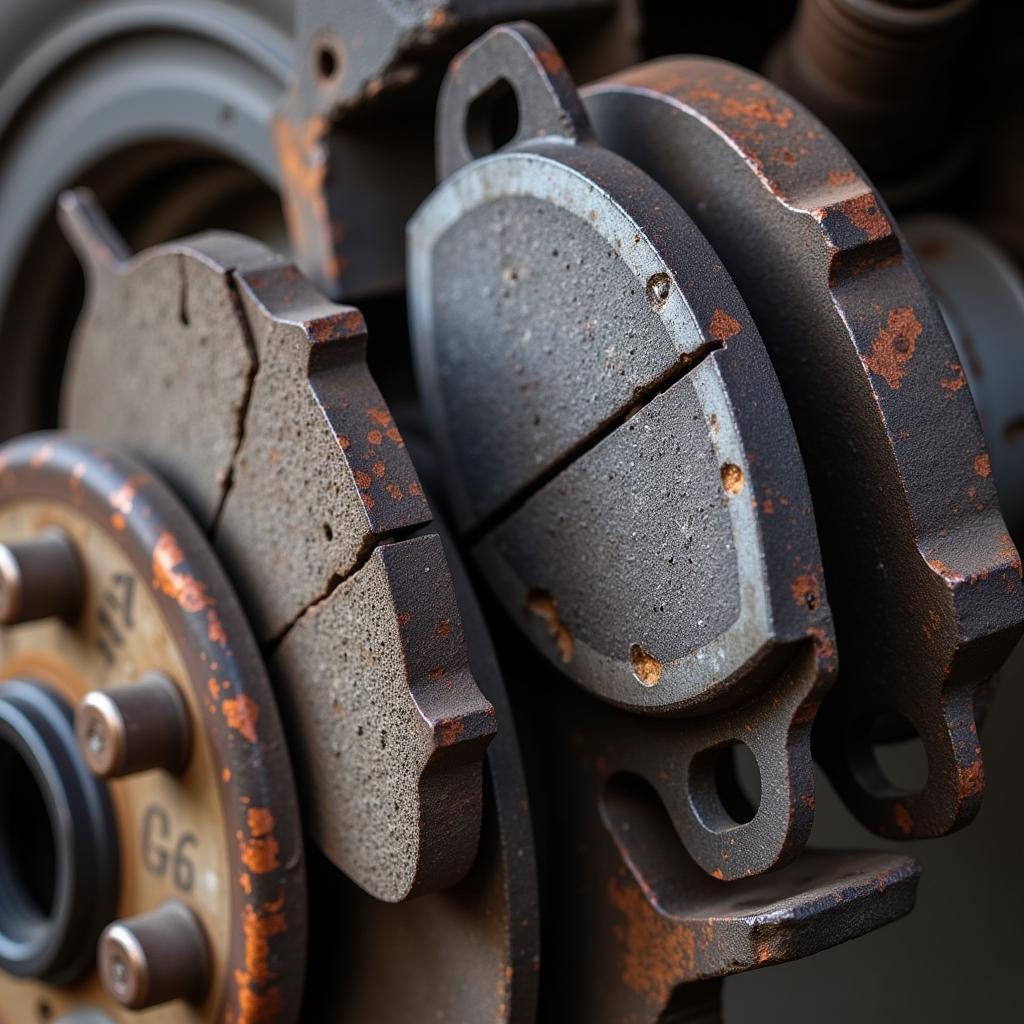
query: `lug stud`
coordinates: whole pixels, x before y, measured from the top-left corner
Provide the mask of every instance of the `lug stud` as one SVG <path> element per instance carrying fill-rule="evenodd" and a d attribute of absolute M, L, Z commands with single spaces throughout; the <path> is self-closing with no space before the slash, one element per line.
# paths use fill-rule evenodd
<path fill-rule="evenodd" d="M 210 954 L 208 942 L 201 923 L 190 909 L 178 901 L 167 901 L 153 911 L 110 924 L 100 938 L 98 956 L 101 979 L 108 994 L 122 1006 L 132 1010 L 144 1010 L 177 1000 L 199 1003 L 207 993 L 210 982 Z"/>
<path fill-rule="evenodd" d="M 83 587 L 83 574 L 79 557 L 71 541 L 63 531 L 52 527 L 31 540 L 10 544 L 0 544 L 0 625 L 7 626 L 53 617 L 72 619 L 80 609 Z"/>
<path fill-rule="evenodd" d="M 176 685 L 162 673 L 147 673 L 139 682 L 89 692 L 81 701 L 76 712 L 75 728 L 80 752 L 93 773 L 104 778 L 118 778 L 160 768 L 178 775 L 186 769 L 191 749 L 191 726 L 186 704 Z"/>

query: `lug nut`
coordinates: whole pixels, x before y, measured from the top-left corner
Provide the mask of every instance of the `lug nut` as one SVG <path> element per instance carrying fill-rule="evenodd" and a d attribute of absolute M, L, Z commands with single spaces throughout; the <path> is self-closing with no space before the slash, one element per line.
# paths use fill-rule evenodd
<path fill-rule="evenodd" d="M 56 616 L 71 620 L 80 610 L 83 588 L 83 575 L 80 559 L 71 541 L 63 531 L 52 527 L 31 540 L 7 545 L 0 543 L 0 625 L 8 626 Z"/>
<path fill-rule="evenodd" d="M 98 956 L 101 979 L 108 994 L 122 1006 L 132 1010 L 142 1010 L 180 999 L 197 1005 L 206 995 L 210 982 L 210 950 L 202 925 L 190 909 L 178 901 L 167 901 L 153 911 L 111 924 L 100 937 Z"/>
<path fill-rule="evenodd" d="M 139 682 L 90 692 L 81 701 L 76 712 L 75 728 L 80 752 L 93 773 L 104 778 L 118 778 L 160 768 L 179 775 L 187 766 L 191 748 L 191 726 L 186 704 L 177 686 L 162 673 L 147 673 Z"/>

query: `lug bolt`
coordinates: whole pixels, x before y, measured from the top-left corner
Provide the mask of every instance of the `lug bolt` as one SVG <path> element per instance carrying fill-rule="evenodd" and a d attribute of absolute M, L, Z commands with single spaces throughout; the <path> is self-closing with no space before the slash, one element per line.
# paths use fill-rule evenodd
<path fill-rule="evenodd" d="M 191 726 L 186 704 L 177 686 L 162 673 L 147 673 L 139 682 L 89 692 L 81 701 L 76 712 L 75 728 L 80 752 L 93 773 L 102 778 L 118 778 L 160 768 L 179 775 L 187 766 L 191 749 Z"/>
<path fill-rule="evenodd" d="M 143 1010 L 181 999 L 197 1005 L 206 995 L 210 982 L 210 950 L 202 925 L 190 909 L 178 901 L 167 901 L 153 911 L 110 924 L 100 938 L 98 956 L 101 979 L 108 994 L 122 1006 L 132 1010 Z"/>
<path fill-rule="evenodd" d="M 83 588 L 83 573 L 79 557 L 71 541 L 63 531 L 52 527 L 29 541 L 0 545 L 0 625 L 7 626 L 56 616 L 71 620 L 80 610 Z"/>

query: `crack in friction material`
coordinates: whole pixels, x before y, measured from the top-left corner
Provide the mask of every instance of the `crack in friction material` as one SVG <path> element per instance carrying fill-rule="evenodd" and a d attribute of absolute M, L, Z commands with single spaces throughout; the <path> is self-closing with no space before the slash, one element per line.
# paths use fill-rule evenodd
<path fill-rule="evenodd" d="M 341 572 L 334 572 L 321 592 L 299 610 L 282 628 L 277 634 L 262 644 L 263 655 L 269 659 L 278 649 L 301 619 L 328 600 L 338 588 L 358 574 L 367 564 L 378 547 L 387 543 L 397 543 L 422 534 L 425 523 L 368 537 L 364 542 L 347 568 Z"/>
<path fill-rule="evenodd" d="M 715 340 L 706 343 L 693 351 L 682 356 L 670 367 L 648 384 L 634 392 L 633 400 L 612 414 L 525 485 L 519 488 L 493 511 L 463 533 L 468 544 L 474 545 L 522 508 L 536 495 L 574 463 L 594 449 L 621 426 L 694 370 L 713 352 L 725 348 L 725 343 Z"/>
<path fill-rule="evenodd" d="M 207 532 L 212 541 L 216 538 L 224 511 L 234 486 L 235 468 L 238 457 L 247 438 L 249 413 L 256 379 L 260 369 L 260 362 L 251 324 L 242 303 L 233 267 L 226 274 L 230 299 L 237 318 L 241 325 L 243 339 L 251 359 L 251 368 L 246 381 L 245 393 L 236 418 L 237 436 L 225 477 L 221 485 L 221 495 Z"/>

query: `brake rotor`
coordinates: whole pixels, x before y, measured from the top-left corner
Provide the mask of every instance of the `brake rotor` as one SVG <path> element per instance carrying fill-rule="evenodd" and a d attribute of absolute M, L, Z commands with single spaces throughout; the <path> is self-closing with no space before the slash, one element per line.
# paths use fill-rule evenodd
<path fill-rule="evenodd" d="M 583 97 L 601 142 L 650 173 L 695 219 L 738 284 L 767 345 L 793 415 L 810 479 L 825 558 L 826 580 L 838 623 L 842 679 L 829 700 L 818 753 L 851 809 L 872 829 L 897 839 L 940 835 L 969 822 L 981 804 L 983 769 L 974 708 L 975 695 L 1009 654 L 1024 617 L 1020 559 L 1000 512 L 985 442 L 958 353 L 910 251 L 886 206 L 853 160 L 827 129 L 770 83 L 732 64 L 700 58 L 676 58 L 643 65 L 588 88 Z M 873 752 L 873 742 L 917 733 L 930 765 L 926 785 L 918 792 L 902 791 L 886 778 Z"/>
<path fill-rule="evenodd" d="M 284 737 L 263 663 L 240 607 L 200 530 L 161 482 L 132 459 L 60 434 L 27 436 L 0 449 L 0 621 L 0 744 L 6 765 L 0 861 L 4 892 L 0 905 L 0 1004 L 13 1020 L 53 1019 L 93 1011 L 112 1022 L 135 1018 L 129 1010 L 151 1007 L 153 1021 L 294 1021 L 301 997 L 305 962 L 306 902 L 303 845 Z"/>

